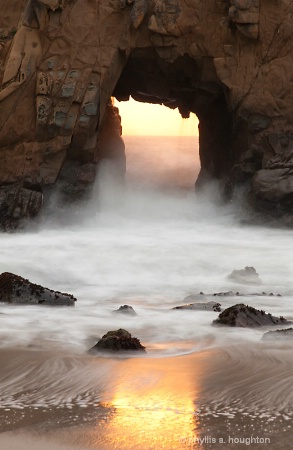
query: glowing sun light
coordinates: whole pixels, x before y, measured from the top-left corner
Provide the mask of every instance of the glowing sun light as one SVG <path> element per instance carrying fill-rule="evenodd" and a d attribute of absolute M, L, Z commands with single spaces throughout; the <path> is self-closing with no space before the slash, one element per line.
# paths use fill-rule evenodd
<path fill-rule="evenodd" d="M 119 102 L 115 99 L 115 104 L 119 109 L 122 120 L 123 135 L 166 136 L 193 136 L 198 135 L 198 119 L 192 112 L 189 119 L 182 119 L 178 109 L 173 110 L 165 106 L 145 103 L 137 102 L 130 98 L 130 100 L 126 102 Z"/>

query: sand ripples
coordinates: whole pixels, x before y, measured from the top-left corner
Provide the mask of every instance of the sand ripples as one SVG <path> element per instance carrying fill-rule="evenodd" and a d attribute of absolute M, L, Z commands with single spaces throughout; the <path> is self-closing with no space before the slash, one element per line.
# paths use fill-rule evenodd
<path fill-rule="evenodd" d="M 194 400 L 194 414 L 199 416 L 218 415 L 233 417 L 237 414 L 277 417 L 281 415 L 286 418 L 292 418 L 293 396 L 292 386 L 293 378 L 293 368 L 292 347 L 277 348 L 273 349 L 264 344 L 256 346 L 242 344 L 208 352 L 207 363 L 199 369 L 196 355 L 184 356 L 191 361 L 188 370 L 188 379 L 196 378 L 198 396 Z M 97 358 L 85 355 L 69 355 L 61 352 L 5 350 L 1 352 L 2 368 L 0 383 L 1 396 L 0 408 L 50 407 L 54 406 L 71 408 L 75 406 L 84 407 L 107 402 L 115 393 L 120 382 L 127 374 L 127 364 L 131 367 L 144 367 L 152 374 L 152 368 L 160 365 L 160 359 L 146 358 L 141 362 L 134 357 L 132 364 L 129 360 L 105 358 Z M 161 364 L 171 373 L 177 369 L 173 358 L 163 358 Z M 139 390 L 146 383 L 141 371 L 137 372 L 135 389 Z M 130 393 L 133 388 L 131 383 L 127 387 Z M 193 394 L 189 382 L 190 398 Z"/>
<path fill-rule="evenodd" d="M 275 416 L 282 415 L 292 417 L 293 395 L 292 387 L 293 377 L 293 346 L 288 346 L 273 349 L 263 344 L 248 346 L 243 342 L 241 346 L 232 346 L 218 354 L 212 363 L 211 371 L 204 380 L 199 410 L 200 414 L 222 414 L 233 417 L 238 413 L 261 416 Z"/>
<path fill-rule="evenodd" d="M 12 351 L 12 353 L 2 352 L 2 359 L 6 358 L 5 369 L 2 370 L 0 384 L 1 394 L 0 407 L 13 407 L 22 408 L 28 406 L 32 407 L 67 406 L 69 407 L 75 405 L 84 406 L 98 402 L 101 394 L 105 389 L 106 380 L 110 383 L 110 376 L 108 373 L 110 369 L 110 361 L 105 365 L 99 367 L 91 358 L 67 356 L 59 354 L 48 354 L 48 352 L 36 352 L 34 351 L 21 353 Z"/>

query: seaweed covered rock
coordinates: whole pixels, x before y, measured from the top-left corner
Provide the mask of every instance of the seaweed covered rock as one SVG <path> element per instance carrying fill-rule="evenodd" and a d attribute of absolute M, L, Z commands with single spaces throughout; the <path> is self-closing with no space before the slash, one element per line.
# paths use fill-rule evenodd
<path fill-rule="evenodd" d="M 227 277 L 229 278 L 236 282 L 244 284 L 261 284 L 261 280 L 259 276 L 254 267 L 246 267 L 243 269 L 237 270 L 233 270 L 233 272 Z"/>
<path fill-rule="evenodd" d="M 286 329 L 277 330 L 273 331 L 270 331 L 264 334 L 262 339 L 265 340 L 274 340 L 280 341 L 278 340 L 287 341 L 293 341 L 293 328 L 288 328 Z"/>
<path fill-rule="evenodd" d="M 219 315 L 218 319 L 213 321 L 213 325 L 222 325 L 234 327 L 257 327 L 290 323 L 282 317 L 275 317 L 268 313 L 262 310 L 258 310 L 250 306 L 242 304 L 236 304 L 226 309 Z"/>
<path fill-rule="evenodd" d="M 74 306 L 76 299 L 73 295 L 59 292 L 43 287 L 43 286 L 32 283 L 28 280 L 12 273 L 5 272 L 0 275 L 0 302 L 15 304 L 42 305 L 55 306 Z"/>
<path fill-rule="evenodd" d="M 172 310 L 188 310 L 207 311 L 213 311 L 220 312 L 221 310 L 221 304 L 217 302 L 211 301 L 207 302 L 201 302 L 186 304 L 172 308 Z"/>
<path fill-rule="evenodd" d="M 132 306 L 128 305 L 123 305 L 118 308 L 118 309 L 113 311 L 113 313 L 118 313 L 127 315 L 136 316 L 137 314 L 133 308 Z"/>
<path fill-rule="evenodd" d="M 108 332 L 99 340 L 95 346 L 91 348 L 89 352 L 93 354 L 97 352 L 109 352 L 132 351 L 138 351 L 145 352 L 145 347 L 141 345 L 140 340 L 132 336 L 129 332 L 123 329 L 119 329 L 117 330 Z"/>

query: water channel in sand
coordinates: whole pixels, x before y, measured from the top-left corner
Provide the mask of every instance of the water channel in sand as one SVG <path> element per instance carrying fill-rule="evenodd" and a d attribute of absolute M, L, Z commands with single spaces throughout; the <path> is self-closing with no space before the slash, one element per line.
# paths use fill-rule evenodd
<path fill-rule="evenodd" d="M 6 450 L 142 449 L 224 449 L 258 448 L 290 450 L 293 441 L 292 420 L 293 345 L 277 342 L 264 342 L 260 339 L 266 330 L 216 329 L 210 324 L 218 315 L 213 312 L 170 311 L 172 307 L 181 304 L 185 296 L 202 291 L 206 294 L 232 290 L 236 296 L 220 298 L 223 308 L 239 302 L 236 292 L 243 294 L 242 302 L 271 313 L 293 319 L 292 284 L 292 230 L 245 226 L 235 219 L 235 205 L 220 205 L 212 188 L 204 195 L 195 197 L 192 191 L 186 190 L 185 177 L 188 166 L 182 157 L 182 175 L 177 183 L 178 189 L 170 188 L 170 176 L 166 174 L 164 189 L 136 182 L 145 165 L 136 158 L 137 144 L 133 140 L 133 172 L 123 192 L 121 187 L 113 185 L 107 167 L 100 179 L 99 194 L 87 208 L 82 219 L 61 225 L 56 222 L 44 223 L 39 230 L 0 236 L 0 272 L 11 271 L 50 288 L 74 294 L 78 300 L 75 308 L 54 308 L 0 305 L 0 412 L 1 422 L 0 447 Z M 140 339 L 147 348 L 147 355 L 125 358 L 95 357 L 86 352 L 107 330 L 125 328 Z M 237 285 L 227 278 L 228 273 L 248 265 L 256 268 L 262 280 L 262 286 Z M 138 315 L 133 317 L 115 315 L 111 312 L 123 304 L 132 304 Z M 258 291 L 278 294 L 282 297 L 253 295 Z M 151 142 L 146 140 L 144 145 L 151 147 Z M 187 140 L 179 145 L 188 147 Z"/>

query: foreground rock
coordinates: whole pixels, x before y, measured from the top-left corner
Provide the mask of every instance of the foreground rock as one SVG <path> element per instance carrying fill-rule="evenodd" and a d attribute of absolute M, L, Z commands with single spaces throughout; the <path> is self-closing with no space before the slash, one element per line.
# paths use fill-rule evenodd
<path fill-rule="evenodd" d="M 76 299 L 74 296 L 69 294 L 58 292 L 30 282 L 30 281 L 19 276 L 8 272 L 5 272 L 0 275 L 0 302 L 15 304 L 42 305 L 55 306 L 74 306 Z"/>
<path fill-rule="evenodd" d="M 262 283 L 260 278 L 254 267 L 245 267 L 245 269 L 235 270 L 227 277 L 239 283 L 248 284 L 260 284 Z"/>
<path fill-rule="evenodd" d="M 145 352 L 145 347 L 141 345 L 140 340 L 132 336 L 129 332 L 123 329 L 119 329 L 117 330 L 108 332 L 99 340 L 95 346 L 91 348 L 89 352 L 93 354 L 97 352 L 110 352 L 133 351 L 138 351 Z"/>
<path fill-rule="evenodd" d="M 233 306 L 226 309 L 219 315 L 218 319 L 213 321 L 213 325 L 222 325 L 234 327 L 259 327 L 264 326 L 286 324 L 291 323 L 282 317 L 275 317 L 270 314 L 265 313 L 265 312 L 243 304 L 237 304 Z"/>
<path fill-rule="evenodd" d="M 220 312 L 221 310 L 221 304 L 216 302 L 211 301 L 209 302 L 202 302 L 187 304 L 179 306 L 172 308 L 172 310 L 188 310 L 207 311 L 213 311 Z"/>
<path fill-rule="evenodd" d="M 113 311 L 113 313 L 118 313 L 128 315 L 135 316 L 138 314 L 135 311 L 132 306 L 128 305 L 125 305 L 121 306 L 116 310 Z"/>
<path fill-rule="evenodd" d="M 291 340 L 289 341 L 293 340 L 293 328 L 288 328 L 290 329 L 285 329 L 281 330 L 271 331 L 264 334 L 262 339 L 265 340 Z"/>

